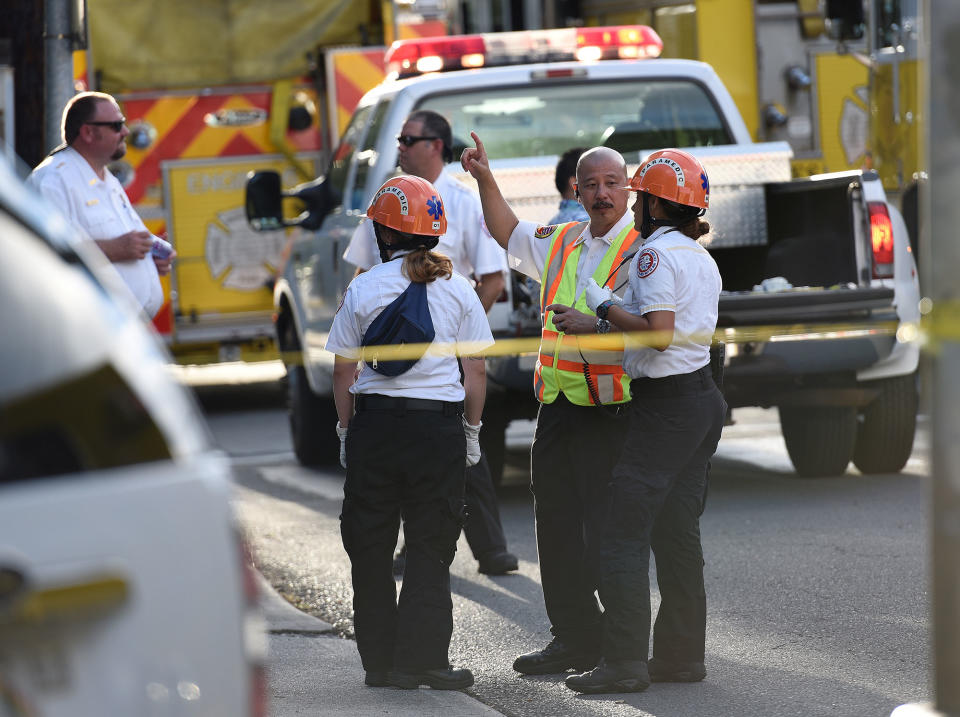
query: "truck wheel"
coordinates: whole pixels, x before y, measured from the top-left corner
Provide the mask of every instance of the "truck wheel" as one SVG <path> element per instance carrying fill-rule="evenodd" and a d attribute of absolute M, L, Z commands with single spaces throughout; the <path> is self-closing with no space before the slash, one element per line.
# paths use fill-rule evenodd
<path fill-rule="evenodd" d="M 780 406 L 779 411 L 782 432 L 790 458 L 799 476 L 812 478 L 838 476 L 844 473 L 853 455 L 857 428 L 856 409 L 852 407 L 818 406 Z"/>
<path fill-rule="evenodd" d="M 904 467 L 912 451 L 916 426 L 916 418 L 918 407 L 918 395 L 915 375 L 891 378 L 863 385 L 880 387 L 880 394 L 862 410 L 862 421 L 858 427 L 853 461 L 863 474 L 897 473 Z"/>
<path fill-rule="evenodd" d="M 333 398 L 320 398 L 311 391 L 304 366 L 290 366 L 288 370 L 288 406 L 292 440 L 295 454 L 300 464 L 307 466 L 339 463 L 339 452 L 340 442 L 334 429 L 337 421 L 337 415 Z"/>

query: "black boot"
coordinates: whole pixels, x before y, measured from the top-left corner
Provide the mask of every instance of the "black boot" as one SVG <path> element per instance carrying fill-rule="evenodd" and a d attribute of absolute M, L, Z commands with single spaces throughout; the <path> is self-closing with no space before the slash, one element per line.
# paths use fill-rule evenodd
<path fill-rule="evenodd" d="M 389 686 L 388 678 L 388 673 L 386 670 L 380 671 L 371 671 L 369 670 L 365 672 L 365 684 L 369 686 L 378 687 Z"/>
<path fill-rule="evenodd" d="M 646 663 L 640 660 L 608 661 L 601 660 L 600 664 L 592 670 L 580 675 L 573 675 L 566 678 L 565 683 L 567 687 L 578 692 L 587 694 L 640 692 L 645 690 L 651 684 Z"/>
<path fill-rule="evenodd" d="M 414 672 L 391 671 L 388 675 L 387 680 L 390 685 L 404 689 L 416 689 L 421 685 L 428 686 L 434 689 L 443 690 L 455 690 L 468 688 L 474 684 L 474 679 L 471 671 L 465 668 L 457 669 L 449 666 L 445 669 L 437 669 Z"/>
<path fill-rule="evenodd" d="M 483 557 L 478 559 L 478 571 L 483 574 L 492 575 L 503 575 L 518 569 L 518 560 L 516 556 L 506 551 L 500 551 Z"/>
<path fill-rule="evenodd" d="M 599 658 L 598 652 L 584 650 L 565 643 L 558 638 L 554 638 L 545 648 L 519 656 L 513 664 L 513 669 L 522 674 L 551 674 L 564 672 L 569 669 L 586 670 L 596 665 Z"/>
<path fill-rule="evenodd" d="M 703 680 L 707 674 L 703 662 L 681 662 L 665 660 L 654 657 L 649 662 L 648 666 L 651 682 L 695 682 Z"/>

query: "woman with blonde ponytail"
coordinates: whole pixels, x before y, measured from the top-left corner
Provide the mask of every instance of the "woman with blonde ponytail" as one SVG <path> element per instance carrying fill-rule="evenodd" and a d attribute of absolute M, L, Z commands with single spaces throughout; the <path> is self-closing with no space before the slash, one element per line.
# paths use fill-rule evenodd
<path fill-rule="evenodd" d="M 342 542 L 351 560 L 354 595 L 354 627 L 367 685 L 407 688 L 464 689 L 474 683 L 469 669 L 454 669 L 447 660 L 453 626 L 449 571 L 463 522 L 466 467 L 480 460 L 479 433 L 486 383 L 484 357 L 464 354 L 456 347 L 468 345 L 476 352 L 494 343 L 483 307 L 473 286 L 453 269 L 451 259 L 432 250 L 447 229 L 444 205 L 433 184 L 417 176 L 403 176 L 388 180 L 377 192 L 366 214 L 373 225 L 383 262 L 356 277 L 348 287 L 329 333 L 326 349 L 335 354 L 334 385 L 342 463 L 346 470 L 341 525 Z M 402 519 L 406 544 L 406 568 L 398 601 L 391 565 Z M 364 363 L 354 383 L 357 362 L 362 356 Z"/>
<path fill-rule="evenodd" d="M 452 261 L 446 256 L 429 250 L 425 247 L 420 247 L 403 256 L 403 272 L 412 282 L 421 283 L 428 283 L 440 278 L 449 279 L 453 274 L 453 268 Z"/>

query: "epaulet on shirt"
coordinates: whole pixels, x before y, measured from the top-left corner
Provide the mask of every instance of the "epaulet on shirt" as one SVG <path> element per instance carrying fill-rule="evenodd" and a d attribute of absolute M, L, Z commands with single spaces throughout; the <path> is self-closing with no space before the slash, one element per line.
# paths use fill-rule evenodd
<path fill-rule="evenodd" d="M 446 177 L 450 180 L 450 184 L 453 189 L 458 192 L 468 194 L 476 194 L 476 192 L 463 182 L 456 177 L 452 176 Z"/>

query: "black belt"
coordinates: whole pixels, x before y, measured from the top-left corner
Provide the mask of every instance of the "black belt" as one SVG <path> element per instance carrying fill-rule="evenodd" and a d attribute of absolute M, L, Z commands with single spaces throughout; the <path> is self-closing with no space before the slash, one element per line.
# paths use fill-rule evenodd
<path fill-rule="evenodd" d="M 618 414 L 626 410 L 629 406 L 629 401 L 617 403 L 602 404 L 598 406 L 592 403 L 587 405 L 576 404 L 569 400 L 561 389 L 554 401 L 550 405 L 561 406 L 565 408 L 594 410 L 598 408 L 614 414 Z"/>
<path fill-rule="evenodd" d="M 449 416 L 463 414 L 464 405 L 462 401 L 452 402 L 438 400 L 402 397 L 395 397 L 378 394 L 358 394 L 355 398 L 355 408 L 356 412 L 367 411 L 393 411 L 401 414 L 410 411 L 417 411 L 440 412 Z"/>
<path fill-rule="evenodd" d="M 643 377 L 632 379 L 630 386 L 632 397 L 647 396 L 665 396 L 682 394 L 701 389 L 706 389 L 715 385 L 709 364 L 695 371 L 685 374 L 678 374 L 659 378 Z"/>

